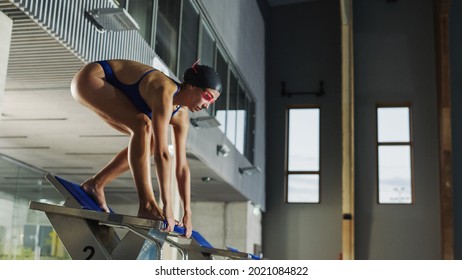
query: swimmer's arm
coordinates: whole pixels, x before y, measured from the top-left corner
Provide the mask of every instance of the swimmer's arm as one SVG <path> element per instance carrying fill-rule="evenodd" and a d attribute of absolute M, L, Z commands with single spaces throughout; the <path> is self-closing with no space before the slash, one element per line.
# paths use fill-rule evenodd
<path fill-rule="evenodd" d="M 186 237 L 190 237 L 192 230 L 192 223 L 191 218 L 192 214 L 190 197 L 191 199 L 191 192 L 190 171 L 186 155 L 186 144 L 189 127 L 188 112 L 184 111 L 177 115 L 181 120 L 178 125 L 174 125 L 173 127 L 175 143 L 176 167 L 176 176 L 178 184 L 178 189 L 182 202 L 183 209 L 184 213 L 183 222 L 186 229 Z"/>
<path fill-rule="evenodd" d="M 169 123 L 172 112 L 171 99 L 169 96 L 168 91 L 172 91 L 167 87 L 165 88 L 161 88 L 159 94 L 152 98 L 151 102 L 152 114 L 152 123 L 154 147 L 154 159 L 162 201 L 164 205 L 164 215 L 166 216 L 168 224 L 167 231 L 172 231 L 175 224 L 172 210 L 171 199 L 171 167 L 172 159 L 169 153 L 168 146 L 168 131 Z"/>

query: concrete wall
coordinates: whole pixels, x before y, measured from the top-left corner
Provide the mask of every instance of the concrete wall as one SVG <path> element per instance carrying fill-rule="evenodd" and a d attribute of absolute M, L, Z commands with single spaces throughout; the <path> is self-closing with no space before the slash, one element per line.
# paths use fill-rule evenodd
<path fill-rule="evenodd" d="M 254 245 L 261 246 L 262 242 L 261 215 L 260 211 L 252 206 L 250 202 L 234 202 L 230 203 L 216 202 L 192 202 L 192 210 L 194 214 L 194 226 L 215 248 L 226 248 L 226 246 L 230 246 L 244 252 L 254 253 Z"/>
<path fill-rule="evenodd" d="M 414 0 L 390 2 L 384 1 L 354 0 L 354 7 L 355 102 L 356 218 L 356 259 L 441 259 L 438 146 L 437 111 L 437 97 L 435 81 L 435 59 L 432 0 Z M 378 205 L 377 200 L 376 103 L 399 103 L 411 102 L 411 130 L 413 145 L 414 181 L 414 203 L 410 205 Z"/>
<path fill-rule="evenodd" d="M 264 241 L 263 246 L 264 256 L 271 259 L 336 259 L 341 251 L 341 101 L 341 52 L 339 7 L 338 0 L 324 0 L 270 8 L 269 46 L 267 114 L 267 176 L 266 183 L 267 210 L 263 218 Z M 321 202 L 317 204 L 285 204 L 284 168 L 285 150 L 286 108 L 290 105 L 319 105 L 321 109 L 321 167 Z M 286 82 L 287 91 L 295 92 L 302 91 L 318 91 L 318 80 L 324 80 L 326 95 L 319 97 L 304 95 L 297 95 L 290 97 L 281 97 L 281 80 Z"/>
<path fill-rule="evenodd" d="M 459 107 L 462 107 L 462 20 L 462 1 L 452 1 L 451 5 L 450 22 L 450 48 L 451 66 L 452 110 L 453 148 L 453 175 L 454 197 L 453 203 L 454 205 L 454 224 L 455 228 L 454 232 L 455 240 L 455 259 L 462 259 L 462 206 L 460 202 L 462 199 L 462 146 L 458 143 L 462 143 L 462 112 Z"/>

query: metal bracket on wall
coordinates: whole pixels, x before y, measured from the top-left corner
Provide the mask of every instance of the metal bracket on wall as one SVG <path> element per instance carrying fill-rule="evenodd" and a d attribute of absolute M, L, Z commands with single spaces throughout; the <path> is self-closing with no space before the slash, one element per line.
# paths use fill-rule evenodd
<path fill-rule="evenodd" d="M 324 95 L 326 93 L 324 90 L 324 82 L 325 81 L 321 80 L 319 82 L 319 90 L 316 92 L 287 92 L 286 89 L 286 84 L 283 80 L 281 83 L 281 95 L 290 97 L 293 95 L 314 95 L 317 97 Z"/>

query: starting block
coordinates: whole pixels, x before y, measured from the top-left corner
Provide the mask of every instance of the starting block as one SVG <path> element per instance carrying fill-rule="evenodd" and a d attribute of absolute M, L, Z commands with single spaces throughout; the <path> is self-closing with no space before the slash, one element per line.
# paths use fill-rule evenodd
<path fill-rule="evenodd" d="M 110 208 L 110 213 L 104 212 L 92 198 L 79 185 L 52 174 L 48 173 L 45 177 L 64 197 L 65 201 L 63 205 L 48 204 L 34 201 L 30 202 L 30 209 L 43 211 L 46 215 L 72 259 L 84 260 L 88 259 L 111 260 L 162 259 L 162 248 L 165 243 L 177 249 L 184 260 L 191 259 L 212 259 L 216 256 L 229 259 L 261 259 L 253 254 L 240 252 L 234 249 L 227 250 L 214 248 L 199 232 L 194 230 L 190 239 L 181 237 L 186 232 L 184 227 L 175 226 L 174 232 L 168 233 L 163 231 L 166 221 L 145 219 L 132 216 L 117 214 Z M 114 229 L 121 228 L 128 231 L 121 239 Z M 170 237 L 179 237 L 182 243 L 174 241 Z"/>

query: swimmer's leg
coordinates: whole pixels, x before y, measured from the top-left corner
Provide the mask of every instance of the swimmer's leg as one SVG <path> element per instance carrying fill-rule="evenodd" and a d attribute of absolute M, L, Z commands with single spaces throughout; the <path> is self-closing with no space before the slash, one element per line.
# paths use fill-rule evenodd
<path fill-rule="evenodd" d="M 128 157 L 128 147 L 119 152 L 102 170 L 101 170 L 94 176 L 85 181 L 81 186 L 84 190 L 94 198 L 102 210 L 109 212 L 104 193 L 104 189 L 107 184 L 125 172 L 129 170 Z"/>
<path fill-rule="evenodd" d="M 122 92 L 108 83 L 104 79 L 104 72 L 101 66 L 97 64 L 89 64 L 82 69 L 74 78 L 72 85 L 72 93 L 75 99 L 102 117 L 111 127 L 115 124 L 123 130 L 129 132 L 130 136 L 130 141 L 126 152 L 127 156 L 124 156 L 125 151 L 120 152 L 105 168 L 106 182 L 120 174 L 121 170 L 125 170 L 127 163 L 132 173 L 138 193 L 140 204 L 138 216 L 151 219 L 163 219 L 162 212 L 157 205 L 152 188 L 151 177 L 150 158 L 152 137 L 151 120 L 137 109 Z M 101 188 L 104 189 L 104 183 Z"/>

